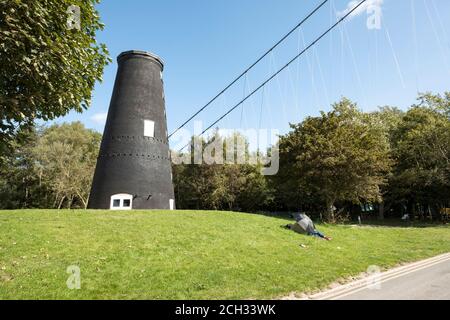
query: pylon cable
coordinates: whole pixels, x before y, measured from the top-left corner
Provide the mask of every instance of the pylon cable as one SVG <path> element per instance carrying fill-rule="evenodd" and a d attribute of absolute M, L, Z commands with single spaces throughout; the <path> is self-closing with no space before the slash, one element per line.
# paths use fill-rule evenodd
<path fill-rule="evenodd" d="M 334 24 L 330 27 L 317 38 L 309 45 L 280 69 L 265 81 L 248 95 L 219 118 L 204 130 L 202 132 L 199 136 L 202 136 L 236 109 L 271 81 L 294 62 L 324 37 L 333 30 L 355 11 L 364 3 L 368 0 L 363 0 L 360 2 L 342 17 Z M 178 151 L 182 151 L 192 143 L 190 142 Z"/>
<path fill-rule="evenodd" d="M 285 40 L 295 31 L 307 21 L 319 10 L 330 0 L 324 0 L 300 22 L 283 37 L 273 46 L 267 51 L 249 67 L 234 80 L 228 85 L 219 93 L 205 105 L 201 108 L 193 115 L 174 131 L 168 136 L 169 139 L 176 133 L 183 128 L 197 116 L 201 113 L 207 108 L 223 94 L 250 71 L 270 53 L 281 44 Z"/>

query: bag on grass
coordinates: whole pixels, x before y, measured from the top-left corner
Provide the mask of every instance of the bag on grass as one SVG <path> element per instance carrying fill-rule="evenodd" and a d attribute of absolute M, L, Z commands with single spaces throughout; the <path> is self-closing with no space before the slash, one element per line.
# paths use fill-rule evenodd
<path fill-rule="evenodd" d="M 301 228 L 300 229 L 304 231 L 299 233 L 302 233 L 311 234 L 315 232 L 315 226 L 312 220 L 305 214 L 298 214 L 296 215 L 295 216 L 296 224 L 293 226 L 299 226 L 295 229 Z M 293 230 L 297 232 L 299 231 Z"/>

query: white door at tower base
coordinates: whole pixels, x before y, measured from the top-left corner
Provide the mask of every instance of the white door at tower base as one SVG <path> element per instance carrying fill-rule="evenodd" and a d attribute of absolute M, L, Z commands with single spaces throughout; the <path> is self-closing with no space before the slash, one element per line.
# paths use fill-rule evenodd
<path fill-rule="evenodd" d="M 170 209 L 171 211 L 175 210 L 175 201 L 172 199 L 171 198 L 169 203 L 170 205 Z"/>
<path fill-rule="evenodd" d="M 113 210 L 132 210 L 133 198 L 133 196 L 128 194 L 119 194 L 111 196 L 110 209 Z"/>

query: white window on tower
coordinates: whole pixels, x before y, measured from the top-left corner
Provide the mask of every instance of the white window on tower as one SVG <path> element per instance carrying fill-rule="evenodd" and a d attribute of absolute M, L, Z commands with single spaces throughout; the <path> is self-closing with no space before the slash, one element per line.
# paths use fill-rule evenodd
<path fill-rule="evenodd" d="M 155 122 L 150 120 L 145 120 L 144 123 L 144 135 L 145 137 L 149 137 L 154 138 L 155 134 Z"/>
<path fill-rule="evenodd" d="M 113 210 L 132 210 L 132 208 L 133 196 L 129 194 L 118 194 L 111 196 L 110 209 Z"/>

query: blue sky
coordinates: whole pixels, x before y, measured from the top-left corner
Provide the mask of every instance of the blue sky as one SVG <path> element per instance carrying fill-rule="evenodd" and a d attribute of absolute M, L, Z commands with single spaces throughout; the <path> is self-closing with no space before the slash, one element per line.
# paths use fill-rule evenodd
<path fill-rule="evenodd" d="M 288 122 L 297 122 L 307 116 L 318 114 L 319 110 L 329 110 L 331 103 L 345 96 L 357 102 L 363 110 L 373 110 L 382 105 L 390 105 L 406 108 L 414 102 L 418 91 L 442 92 L 450 89 L 450 0 L 369 0 L 372 5 L 381 8 L 381 29 L 368 29 L 367 20 L 370 15 L 364 10 L 360 10 L 266 87 L 220 124 L 220 128 L 241 129 L 253 128 L 276 129 L 282 133 L 288 131 Z M 162 57 L 166 65 L 164 74 L 169 132 L 216 94 L 316 6 L 321 0 L 136 0 L 122 1 L 102 1 L 98 8 L 106 29 L 97 36 L 109 49 L 114 62 L 105 69 L 104 82 L 96 85 L 91 108 L 82 114 L 72 113 L 56 122 L 81 120 L 88 127 L 102 132 L 117 69 L 116 57 L 120 52 L 132 49 L 151 51 Z M 240 82 L 198 118 L 207 126 L 277 69 L 291 59 L 297 52 L 330 26 L 352 1 L 346 0 L 330 0 L 328 4 L 302 28 L 292 36 Z M 187 128 L 192 131 L 192 124 Z"/>

